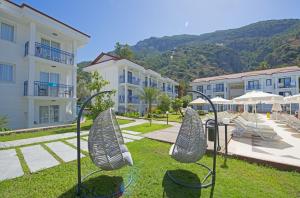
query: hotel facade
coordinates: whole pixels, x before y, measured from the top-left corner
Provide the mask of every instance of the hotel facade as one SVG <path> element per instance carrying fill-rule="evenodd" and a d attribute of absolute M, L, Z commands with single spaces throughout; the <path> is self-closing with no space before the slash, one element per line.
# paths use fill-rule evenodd
<path fill-rule="evenodd" d="M 134 111 L 143 114 L 145 113 L 147 107 L 143 100 L 141 100 L 139 96 L 144 87 L 151 87 L 159 89 L 161 93 L 164 93 L 174 99 L 177 95 L 177 89 L 178 83 L 173 80 L 169 78 L 163 77 L 158 73 L 154 71 L 143 67 L 131 61 L 114 56 L 108 54 L 102 53 L 88 66 L 84 68 L 84 71 L 89 72 L 93 72 L 97 71 L 105 80 L 109 81 L 109 85 L 107 85 L 106 90 L 116 90 L 116 93 L 113 99 L 115 103 L 114 108 L 116 111 L 121 113 Z"/>
<path fill-rule="evenodd" d="M 257 90 L 269 93 L 285 96 L 299 94 L 300 84 L 300 68 L 297 66 L 292 66 L 288 67 L 276 68 L 272 69 L 255 71 L 239 73 L 210 77 L 196 79 L 192 81 L 191 85 L 193 90 L 202 92 L 211 98 L 218 96 L 222 97 L 226 99 L 232 99 L 236 97 L 240 96 L 249 91 Z M 261 110 L 263 111 L 267 111 L 270 109 L 270 105 L 264 105 Z M 194 99 L 198 98 L 197 94 L 192 94 Z"/>
<path fill-rule="evenodd" d="M 0 101 L 0 115 L 8 118 L 8 127 L 12 129 L 38 127 L 66 123 L 73 121 L 76 116 L 76 82 L 77 72 L 76 57 L 77 49 L 84 46 L 89 40 L 89 36 L 25 4 L 19 5 L 9 1 L 0 0 L 0 26 L 1 30 L 0 41 L 0 88 L 1 92 Z"/>

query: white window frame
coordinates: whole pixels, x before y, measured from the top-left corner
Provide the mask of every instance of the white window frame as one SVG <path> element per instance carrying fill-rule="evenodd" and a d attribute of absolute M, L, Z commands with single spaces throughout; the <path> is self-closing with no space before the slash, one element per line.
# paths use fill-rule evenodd
<path fill-rule="evenodd" d="M 60 109 L 61 109 L 60 105 L 42 105 L 40 106 L 39 107 L 39 124 L 44 124 L 59 123 L 60 121 Z M 51 120 L 51 110 L 54 110 L 50 108 L 54 108 L 54 106 L 58 106 L 58 121 Z M 48 111 L 47 117 L 48 115 L 48 117 L 41 119 L 41 107 L 46 107 Z M 48 120 L 48 122 L 41 122 L 41 120 Z M 53 115 L 54 117 L 54 114 Z"/>
<path fill-rule="evenodd" d="M 15 83 L 16 79 L 15 81 L 16 77 L 16 73 L 15 75 L 16 71 L 16 68 L 15 70 L 16 66 L 15 65 L 10 63 L 4 62 L 0 62 L 0 64 L 12 66 L 13 71 L 12 72 L 13 77 L 12 75 L 12 81 L 1 80 L 0 78 L 0 83 Z"/>
<path fill-rule="evenodd" d="M 16 40 L 17 28 L 16 24 L 8 20 L 1 18 L 0 19 L 0 40 L 3 41 L 11 43 L 16 43 Z M 13 26 L 14 30 L 13 41 L 8 40 L 4 39 L 2 39 L 1 32 L 1 24 L 3 23 Z"/>

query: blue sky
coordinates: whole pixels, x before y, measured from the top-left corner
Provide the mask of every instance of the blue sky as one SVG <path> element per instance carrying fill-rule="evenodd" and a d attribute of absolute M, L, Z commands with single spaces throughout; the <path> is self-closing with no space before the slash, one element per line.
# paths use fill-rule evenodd
<path fill-rule="evenodd" d="M 148 38 L 152 36 L 157 37 L 181 34 L 200 34 L 224 29 L 235 28 L 262 20 L 290 18 L 300 18 L 300 1 L 296 0 L 196 0 L 50 0 L 46 1 L 38 0 L 12 0 L 17 3 L 26 3 L 90 35 L 91 39 L 88 45 L 78 51 L 78 61 L 91 60 L 95 58 L 99 53 L 113 50 L 114 46 L 116 42 L 127 43 L 132 45 L 141 40 Z"/>

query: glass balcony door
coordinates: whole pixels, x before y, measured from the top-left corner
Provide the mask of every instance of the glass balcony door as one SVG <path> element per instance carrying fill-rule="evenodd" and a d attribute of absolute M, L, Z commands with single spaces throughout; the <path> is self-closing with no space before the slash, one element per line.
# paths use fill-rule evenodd
<path fill-rule="evenodd" d="M 53 60 L 59 62 L 60 62 L 61 57 L 60 56 L 61 52 L 60 51 L 61 47 L 60 43 L 50 40 L 42 38 L 41 40 L 42 48 L 42 56 L 48 59 Z"/>
<path fill-rule="evenodd" d="M 52 123 L 59 122 L 59 105 L 52 105 L 48 106 L 40 106 L 39 109 L 39 123 L 41 124 Z"/>
<path fill-rule="evenodd" d="M 59 73 L 52 73 L 44 72 L 40 72 L 40 80 L 42 83 L 39 88 L 38 93 L 39 96 L 45 96 L 58 97 L 59 95 L 59 85 L 60 77 Z"/>

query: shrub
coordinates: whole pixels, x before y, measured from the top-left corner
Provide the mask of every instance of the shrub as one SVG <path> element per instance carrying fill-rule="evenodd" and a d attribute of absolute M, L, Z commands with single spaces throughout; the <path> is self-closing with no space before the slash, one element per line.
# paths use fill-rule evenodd
<path fill-rule="evenodd" d="M 7 117 L 3 116 L 0 116 L 0 131 L 5 131 L 10 129 L 6 128 L 7 126 L 8 120 L 7 122 Z"/>
<path fill-rule="evenodd" d="M 135 118 L 139 118 L 140 116 L 139 112 L 127 112 L 123 114 L 125 117 Z"/>
<path fill-rule="evenodd" d="M 206 115 L 207 113 L 206 112 L 202 110 L 198 110 L 198 114 L 201 115 Z"/>

